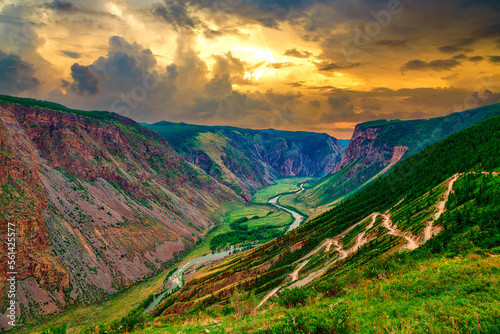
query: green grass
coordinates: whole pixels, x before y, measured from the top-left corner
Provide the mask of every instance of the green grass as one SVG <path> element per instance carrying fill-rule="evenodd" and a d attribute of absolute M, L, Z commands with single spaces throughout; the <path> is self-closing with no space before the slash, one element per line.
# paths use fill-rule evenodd
<path fill-rule="evenodd" d="M 271 198 L 283 193 L 288 193 L 295 192 L 300 190 L 299 184 L 306 182 L 313 178 L 307 177 L 292 177 L 294 178 L 289 178 L 273 180 L 276 185 L 269 186 L 256 192 L 252 201 L 254 203 L 265 204 Z"/>
<path fill-rule="evenodd" d="M 279 202 L 280 205 L 288 208 L 292 208 L 300 213 L 304 215 L 309 215 L 314 212 L 315 208 L 310 206 L 306 203 L 301 200 L 300 195 L 301 194 L 287 194 L 289 195 L 284 195 L 280 197 Z"/>
<path fill-rule="evenodd" d="M 247 204 L 232 211 L 228 214 L 225 220 L 225 225 L 230 228 L 224 228 L 224 233 L 218 233 L 216 237 L 210 240 L 210 246 L 211 250 L 222 249 L 232 246 L 237 246 L 260 243 L 277 237 L 285 232 L 287 226 L 291 224 L 293 220 L 292 216 L 288 213 L 278 209 L 270 205 L 263 205 L 248 203 Z"/>
<path fill-rule="evenodd" d="M 60 314 L 42 319 L 35 325 L 29 326 L 25 326 L 17 330 L 12 330 L 12 334 L 31 333 L 39 333 L 43 330 L 48 329 L 51 325 L 68 323 L 68 330 L 72 333 L 78 333 L 90 325 L 109 323 L 114 320 L 124 316 L 137 307 L 152 294 L 156 293 L 160 290 L 165 279 L 168 273 L 172 268 L 167 268 L 160 274 L 149 280 L 135 285 L 121 293 L 113 296 L 101 303 L 88 305 L 82 305 L 80 304 L 72 306 L 67 310 Z"/>
<path fill-rule="evenodd" d="M 308 289 L 310 297 L 305 301 L 305 305 L 288 310 L 274 302 L 268 302 L 262 310 L 244 315 L 238 315 L 231 307 L 231 302 L 226 306 L 217 305 L 173 318 L 159 318 L 144 329 L 135 333 L 153 334 L 176 333 L 204 333 L 207 328 L 212 333 L 263 333 L 266 328 L 268 333 L 310 333 L 299 329 L 302 322 L 317 329 L 314 333 L 343 333 L 339 324 L 343 319 L 346 333 L 498 333 L 500 329 L 500 259 L 491 257 L 470 256 L 466 257 L 445 258 L 441 257 L 418 261 L 412 260 L 403 261 L 395 270 L 386 272 L 383 279 L 369 277 L 367 267 L 362 267 L 348 273 L 338 281 L 342 290 L 338 296 L 326 297 L 312 289 Z"/>

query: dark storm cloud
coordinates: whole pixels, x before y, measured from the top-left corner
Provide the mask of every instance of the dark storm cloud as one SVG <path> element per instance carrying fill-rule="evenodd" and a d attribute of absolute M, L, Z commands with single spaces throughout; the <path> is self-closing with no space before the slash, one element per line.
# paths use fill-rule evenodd
<path fill-rule="evenodd" d="M 272 89 L 267 91 L 266 90 L 265 96 L 267 100 L 274 104 L 281 105 L 292 101 L 302 96 L 300 93 L 275 93 Z"/>
<path fill-rule="evenodd" d="M 485 25 L 474 29 L 471 34 L 472 37 L 478 39 L 488 38 L 493 37 L 499 37 L 500 35 L 500 23 L 495 22 L 493 23 L 486 21 Z M 497 1 L 497 7 L 499 3 Z"/>
<path fill-rule="evenodd" d="M 472 94 L 470 100 L 470 101 L 478 106 L 488 105 L 500 102 L 500 93 L 493 93 L 493 92 L 489 90 L 485 90 L 481 96 L 477 91 Z"/>
<path fill-rule="evenodd" d="M 71 66 L 71 75 L 74 81 L 69 87 L 73 91 L 80 95 L 88 96 L 95 95 L 99 92 L 99 83 L 102 78 L 91 70 L 90 66 L 82 66 L 76 63 Z"/>
<path fill-rule="evenodd" d="M 452 59 L 459 60 L 465 60 L 469 58 L 464 54 L 459 54 L 454 56 L 453 55 Z"/>
<path fill-rule="evenodd" d="M 287 56 L 298 58 L 309 58 L 313 55 L 311 52 L 304 50 L 300 51 L 295 48 L 291 49 L 289 49 L 284 52 L 284 55 Z"/>
<path fill-rule="evenodd" d="M 34 66 L 31 64 L 22 60 L 19 56 L 12 54 L 7 55 L 0 50 L 0 92 L 3 94 L 15 94 L 26 91 L 33 91 L 40 87 L 40 81 L 34 76 L 35 72 Z"/>
<path fill-rule="evenodd" d="M 407 71 L 411 71 L 411 70 L 415 71 L 428 70 L 440 71 L 445 70 L 450 70 L 461 64 L 457 59 L 452 58 L 448 59 L 442 60 L 444 59 L 434 60 L 428 62 L 421 60 L 412 60 L 404 64 L 401 68 L 401 72 Z"/>
<path fill-rule="evenodd" d="M 64 50 L 59 51 L 64 55 L 68 57 L 73 59 L 77 59 L 81 57 L 81 54 L 77 52 L 75 52 Z"/>
<path fill-rule="evenodd" d="M 478 62 L 483 60 L 484 58 L 481 56 L 473 56 L 468 59 L 473 62 Z"/>
<path fill-rule="evenodd" d="M 230 96 L 227 97 L 220 102 L 219 107 L 217 111 L 218 115 L 224 119 L 234 120 L 235 119 L 239 119 L 243 117 L 247 114 L 248 110 L 246 106 L 247 96 L 236 91 L 233 91 Z"/>
<path fill-rule="evenodd" d="M 42 8 L 50 9 L 62 14 L 83 14 L 92 16 L 112 18 L 115 19 L 119 19 L 119 17 L 115 15 L 105 11 L 92 9 L 85 6 L 80 5 L 76 6 L 73 2 L 61 0 L 55 0 L 51 2 L 46 2 L 41 5 Z"/>
<path fill-rule="evenodd" d="M 331 62 L 325 61 L 321 61 L 323 62 L 314 62 L 314 64 L 320 72 L 336 71 L 355 68 L 360 66 L 360 63 L 354 63 L 342 64 Z"/>
<path fill-rule="evenodd" d="M 489 56 L 489 62 L 495 64 L 500 64 L 500 56 Z"/>
<path fill-rule="evenodd" d="M 49 2 L 47 2 L 43 4 L 42 3 L 42 7 L 59 11 L 72 13 L 77 12 L 77 8 L 76 7 L 72 2 L 55 0 L 57 1 Z"/>
<path fill-rule="evenodd" d="M 318 100 L 314 99 L 314 100 L 309 101 L 310 106 L 314 108 L 320 108 L 321 104 L 322 103 Z"/>
<path fill-rule="evenodd" d="M 184 107 L 184 109 L 192 119 L 207 119 L 211 118 L 215 116 L 219 107 L 220 101 L 216 99 L 203 97 L 195 97 L 194 100 L 194 104 Z"/>
<path fill-rule="evenodd" d="M 369 111 L 364 111 L 357 113 L 353 110 L 355 109 L 350 97 L 346 94 L 340 93 L 342 94 L 337 94 L 328 96 L 327 102 L 330 107 L 328 111 L 323 113 L 320 117 L 320 121 L 329 123 L 333 122 L 350 121 L 356 121 L 367 120 L 375 118 L 375 115 Z"/>
<path fill-rule="evenodd" d="M 151 11 L 154 17 L 172 26 L 175 30 L 184 29 L 194 29 L 198 27 L 203 25 L 201 21 L 195 16 L 190 12 L 190 8 L 191 4 L 187 1 L 171 0 L 165 0 L 164 2 L 155 4 L 152 6 Z"/>
<path fill-rule="evenodd" d="M 215 75 L 205 86 L 205 91 L 209 97 L 224 97 L 230 95 L 232 92 L 232 85 L 229 79 L 229 74 L 225 73 L 227 74 L 221 75 L 223 76 Z"/>
<path fill-rule="evenodd" d="M 446 53 L 451 54 L 459 52 L 473 52 L 474 50 L 468 47 L 474 44 L 476 40 L 473 38 L 465 38 L 453 44 L 446 45 L 438 48 L 440 51 Z"/>
<path fill-rule="evenodd" d="M 140 45 L 136 43 L 128 43 L 123 37 L 113 36 L 109 38 L 108 53 L 105 57 L 100 57 L 89 66 L 89 71 L 101 77 L 101 89 L 107 92 L 126 92 L 136 86 L 141 84 L 146 75 L 151 74 L 151 70 L 156 65 L 156 61 L 150 49 L 145 49 Z"/>

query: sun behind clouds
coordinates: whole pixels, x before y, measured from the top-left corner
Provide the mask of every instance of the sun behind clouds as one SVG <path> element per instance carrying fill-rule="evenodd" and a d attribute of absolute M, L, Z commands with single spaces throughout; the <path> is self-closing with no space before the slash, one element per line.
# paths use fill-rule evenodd
<path fill-rule="evenodd" d="M 161 120 L 182 121 L 203 124 L 225 124 L 255 128 L 272 127 L 325 132 L 341 138 L 349 138 L 355 123 L 381 118 L 404 119 L 438 116 L 480 105 L 498 102 L 500 85 L 500 32 L 498 28 L 499 6 L 496 2 L 473 3 L 460 1 L 433 2 L 341 1 L 232 1 L 133 1 L 129 2 L 93 1 L 73 2 L 59 0 L 51 2 L 27 1 L 21 3 L 6 0 L 0 6 L 0 63 L 6 73 L 0 80 L 2 93 L 49 99 L 83 109 L 127 110 L 125 115 L 139 121 L 153 122 Z M 11 77 L 21 81 L 12 85 Z"/>

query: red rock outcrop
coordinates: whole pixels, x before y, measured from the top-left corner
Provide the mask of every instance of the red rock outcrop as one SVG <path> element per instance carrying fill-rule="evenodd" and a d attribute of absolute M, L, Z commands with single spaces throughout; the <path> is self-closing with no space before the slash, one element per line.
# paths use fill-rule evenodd
<path fill-rule="evenodd" d="M 163 138 L 133 121 L 111 113 L 97 112 L 60 111 L 28 107 L 16 104 L 2 104 L 0 108 L 0 170 L 1 238 L 6 239 L 8 221 L 13 222 L 17 229 L 18 300 L 23 307 L 25 319 L 60 312 L 69 302 L 92 302 L 114 293 L 157 272 L 195 244 L 198 238 L 212 227 L 211 217 L 220 215 L 224 202 L 242 200 L 235 193 L 177 155 Z M 7 254 L 4 242 L 0 266 L 1 284 L 5 282 Z M 1 303 L 5 301 L 5 286 L 1 286 Z M 0 304 L 2 312 L 6 304 Z"/>

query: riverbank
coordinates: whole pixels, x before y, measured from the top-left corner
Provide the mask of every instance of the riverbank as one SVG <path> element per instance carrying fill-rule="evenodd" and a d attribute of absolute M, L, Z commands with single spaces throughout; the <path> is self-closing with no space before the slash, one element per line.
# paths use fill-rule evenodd
<path fill-rule="evenodd" d="M 143 313 L 147 314 L 152 311 L 169 295 L 179 289 L 184 285 L 183 274 L 191 267 L 197 264 L 221 259 L 229 255 L 242 249 L 242 247 L 232 249 L 204 255 L 190 260 L 182 265 L 173 273 L 167 278 L 170 284 L 170 288 L 159 295 L 146 307 Z M 288 227 L 285 233 L 287 233 L 299 227 L 301 223 L 306 217 L 295 211 L 277 204 L 279 199 L 283 194 L 290 194 L 290 190 L 283 193 L 268 199 L 267 202 L 275 207 L 292 215 L 293 219 L 292 223 Z M 304 191 L 303 183 L 299 183 L 298 190 L 294 193 L 299 193 Z M 261 244 L 252 245 L 252 246 L 255 247 Z"/>

